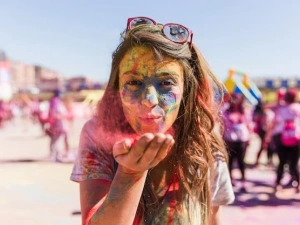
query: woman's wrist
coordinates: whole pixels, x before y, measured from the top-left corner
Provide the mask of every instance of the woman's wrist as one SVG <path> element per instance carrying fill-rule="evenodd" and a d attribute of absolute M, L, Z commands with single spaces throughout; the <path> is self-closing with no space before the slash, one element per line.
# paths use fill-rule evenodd
<path fill-rule="evenodd" d="M 138 177 L 142 177 L 145 174 L 147 174 L 148 170 L 142 171 L 135 171 L 125 167 L 119 164 L 117 172 L 121 175 L 124 176 Z"/>
<path fill-rule="evenodd" d="M 132 173 L 125 170 L 119 165 L 110 190 L 108 197 L 110 199 L 121 199 L 125 192 L 129 190 L 133 187 L 137 185 L 141 185 L 141 187 L 143 187 L 146 179 L 147 173 L 147 171 L 139 172 Z"/>

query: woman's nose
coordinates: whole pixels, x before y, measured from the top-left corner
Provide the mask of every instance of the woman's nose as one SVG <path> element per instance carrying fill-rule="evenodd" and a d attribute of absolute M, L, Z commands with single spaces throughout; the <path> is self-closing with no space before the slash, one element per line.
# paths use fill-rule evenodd
<path fill-rule="evenodd" d="M 145 93 L 143 98 L 142 100 L 142 104 L 150 108 L 154 106 L 158 105 L 158 94 L 155 88 L 156 87 L 150 86 L 145 89 Z"/>

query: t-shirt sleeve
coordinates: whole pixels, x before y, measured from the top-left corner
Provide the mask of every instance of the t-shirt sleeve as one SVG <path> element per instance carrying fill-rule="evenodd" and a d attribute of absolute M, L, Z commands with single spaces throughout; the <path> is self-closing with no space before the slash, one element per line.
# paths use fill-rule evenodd
<path fill-rule="evenodd" d="M 99 143 L 98 139 L 102 137 L 98 137 L 97 127 L 95 119 L 91 119 L 83 126 L 80 137 L 78 153 L 73 168 L 70 179 L 77 182 L 93 179 L 102 179 L 110 181 L 114 180 L 113 179 L 113 173 L 114 163 L 112 154 L 106 151 L 99 148 Z"/>
<path fill-rule="evenodd" d="M 229 172 L 227 165 L 225 161 L 221 159 L 216 159 L 215 163 L 214 164 L 215 171 L 214 172 L 214 179 L 212 185 L 212 204 L 213 206 L 217 206 L 226 205 L 232 203 L 234 200 L 234 194 L 230 177 Z"/>

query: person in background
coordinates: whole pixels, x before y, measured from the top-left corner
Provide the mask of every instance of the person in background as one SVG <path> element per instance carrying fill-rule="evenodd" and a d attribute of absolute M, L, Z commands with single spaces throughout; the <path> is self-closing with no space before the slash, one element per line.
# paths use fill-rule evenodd
<path fill-rule="evenodd" d="M 0 127 L 1 129 L 4 125 L 6 118 L 6 114 L 7 116 L 6 110 L 5 101 L 0 99 Z"/>
<path fill-rule="evenodd" d="M 259 136 L 260 140 L 260 145 L 259 150 L 257 154 L 255 166 L 259 166 L 259 160 L 263 150 L 267 150 L 267 165 L 272 166 L 273 164 L 273 160 L 272 162 L 273 156 L 273 151 L 271 145 L 269 144 L 266 146 L 264 146 L 266 134 L 272 124 L 273 118 L 274 120 L 275 115 L 273 111 L 269 109 L 265 109 L 263 104 L 261 100 L 260 100 L 256 106 L 253 112 L 254 132 Z"/>
<path fill-rule="evenodd" d="M 21 118 L 23 122 L 24 130 L 25 131 L 27 131 L 29 127 L 32 123 L 33 122 L 32 120 L 31 107 L 31 103 L 32 103 L 31 99 L 29 95 L 25 93 L 22 93 L 20 96 L 20 100 Z"/>
<path fill-rule="evenodd" d="M 222 91 L 222 85 L 212 73 L 196 46 L 192 41 L 192 32 L 187 28 L 179 24 L 169 23 L 164 26 L 147 17 L 128 18 L 126 31 L 122 35 L 122 41 L 114 53 L 109 81 L 103 97 L 97 109 L 97 115 L 86 123 L 82 129 L 78 154 L 71 176 L 72 180 L 80 183 L 80 192 L 82 219 L 82 224 L 130 225 L 159 224 L 177 224 L 210 225 L 217 224 L 219 207 L 230 203 L 235 199 L 227 166 L 227 153 L 221 135 L 214 130 L 215 124 L 220 121 L 219 114 L 220 105 L 215 100 L 213 86 L 217 85 Z"/>
<path fill-rule="evenodd" d="M 249 119 L 245 111 L 244 102 L 244 96 L 241 94 L 232 93 L 229 107 L 223 114 L 224 130 L 224 134 L 223 136 L 226 143 L 227 148 L 229 152 L 229 169 L 231 176 L 232 182 L 235 183 L 232 176 L 233 166 L 234 161 L 237 160 L 238 165 L 241 175 L 241 191 L 244 192 L 246 191 L 245 184 L 245 164 L 244 159 L 249 142 L 252 131 L 251 121 Z"/>
<path fill-rule="evenodd" d="M 39 124 L 39 106 L 40 102 L 38 98 L 36 97 L 32 97 L 31 100 L 30 106 L 30 110 L 31 118 L 33 123 L 37 123 L 38 122 Z"/>
<path fill-rule="evenodd" d="M 74 117 L 74 100 L 72 96 L 67 96 L 65 99 L 64 103 L 67 111 L 68 130 L 71 131 L 73 129 Z"/>
<path fill-rule="evenodd" d="M 270 122 L 270 126 L 266 130 L 265 138 L 264 139 L 263 148 L 270 148 L 270 149 L 273 153 L 273 155 L 277 154 L 277 140 L 280 139 L 281 135 L 281 128 L 279 124 L 274 123 L 275 116 L 278 109 L 285 105 L 285 102 L 284 97 L 286 92 L 286 88 L 279 88 L 276 93 L 277 94 L 277 98 L 275 104 L 271 104 L 265 105 L 265 111 L 269 113 Z"/>
<path fill-rule="evenodd" d="M 277 168 L 277 174 L 275 187 L 275 191 L 282 189 L 281 181 L 284 171 L 284 166 L 285 164 L 289 165 L 289 169 L 291 176 L 290 184 L 292 184 L 298 194 L 299 190 L 299 171 L 298 167 L 299 155 L 300 133 L 300 103 L 297 102 L 297 90 L 292 89 L 288 89 L 285 94 L 284 97 L 285 104 L 278 107 L 275 113 L 275 118 L 273 124 L 273 130 L 279 131 L 274 138 L 273 141 L 275 145 L 279 160 L 279 164 Z"/>
<path fill-rule="evenodd" d="M 67 136 L 67 120 L 66 122 L 67 115 L 67 111 L 65 106 L 61 98 L 63 93 L 59 90 L 55 90 L 54 93 L 53 97 L 50 99 L 49 104 L 48 119 L 49 127 L 49 131 L 48 133 L 50 137 L 50 159 L 56 162 L 60 162 L 61 161 L 63 156 L 67 156 L 69 152 L 68 146 L 69 147 Z M 63 148 L 65 152 L 66 153 L 62 156 L 59 154 L 63 152 Z"/>
<path fill-rule="evenodd" d="M 49 126 L 50 125 L 48 120 L 49 108 L 49 101 L 45 100 L 41 100 L 39 103 L 38 110 L 38 121 L 40 125 L 42 133 L 42 136 L 49 135 L 50 137 Z"/>

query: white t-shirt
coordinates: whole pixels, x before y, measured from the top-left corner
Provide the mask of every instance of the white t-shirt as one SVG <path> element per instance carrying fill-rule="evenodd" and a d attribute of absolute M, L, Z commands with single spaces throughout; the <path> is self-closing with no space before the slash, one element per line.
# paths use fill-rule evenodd
<path fill-rule="evenodd" d="M 274 124 L 275 126 L 272 133 L 273 135 L 277 134 L 282 133 L 283 130 L 285 125 L 285 121 L 288 120 L 293 120 L 295 116 L 296 117 L 300 118 L 300 104 L 298 103 L 294 103 L 290 104 L 284 105 L 276 109 L 275 113 Z M 300 124 L 297 125 L 300 126 Z"/>

